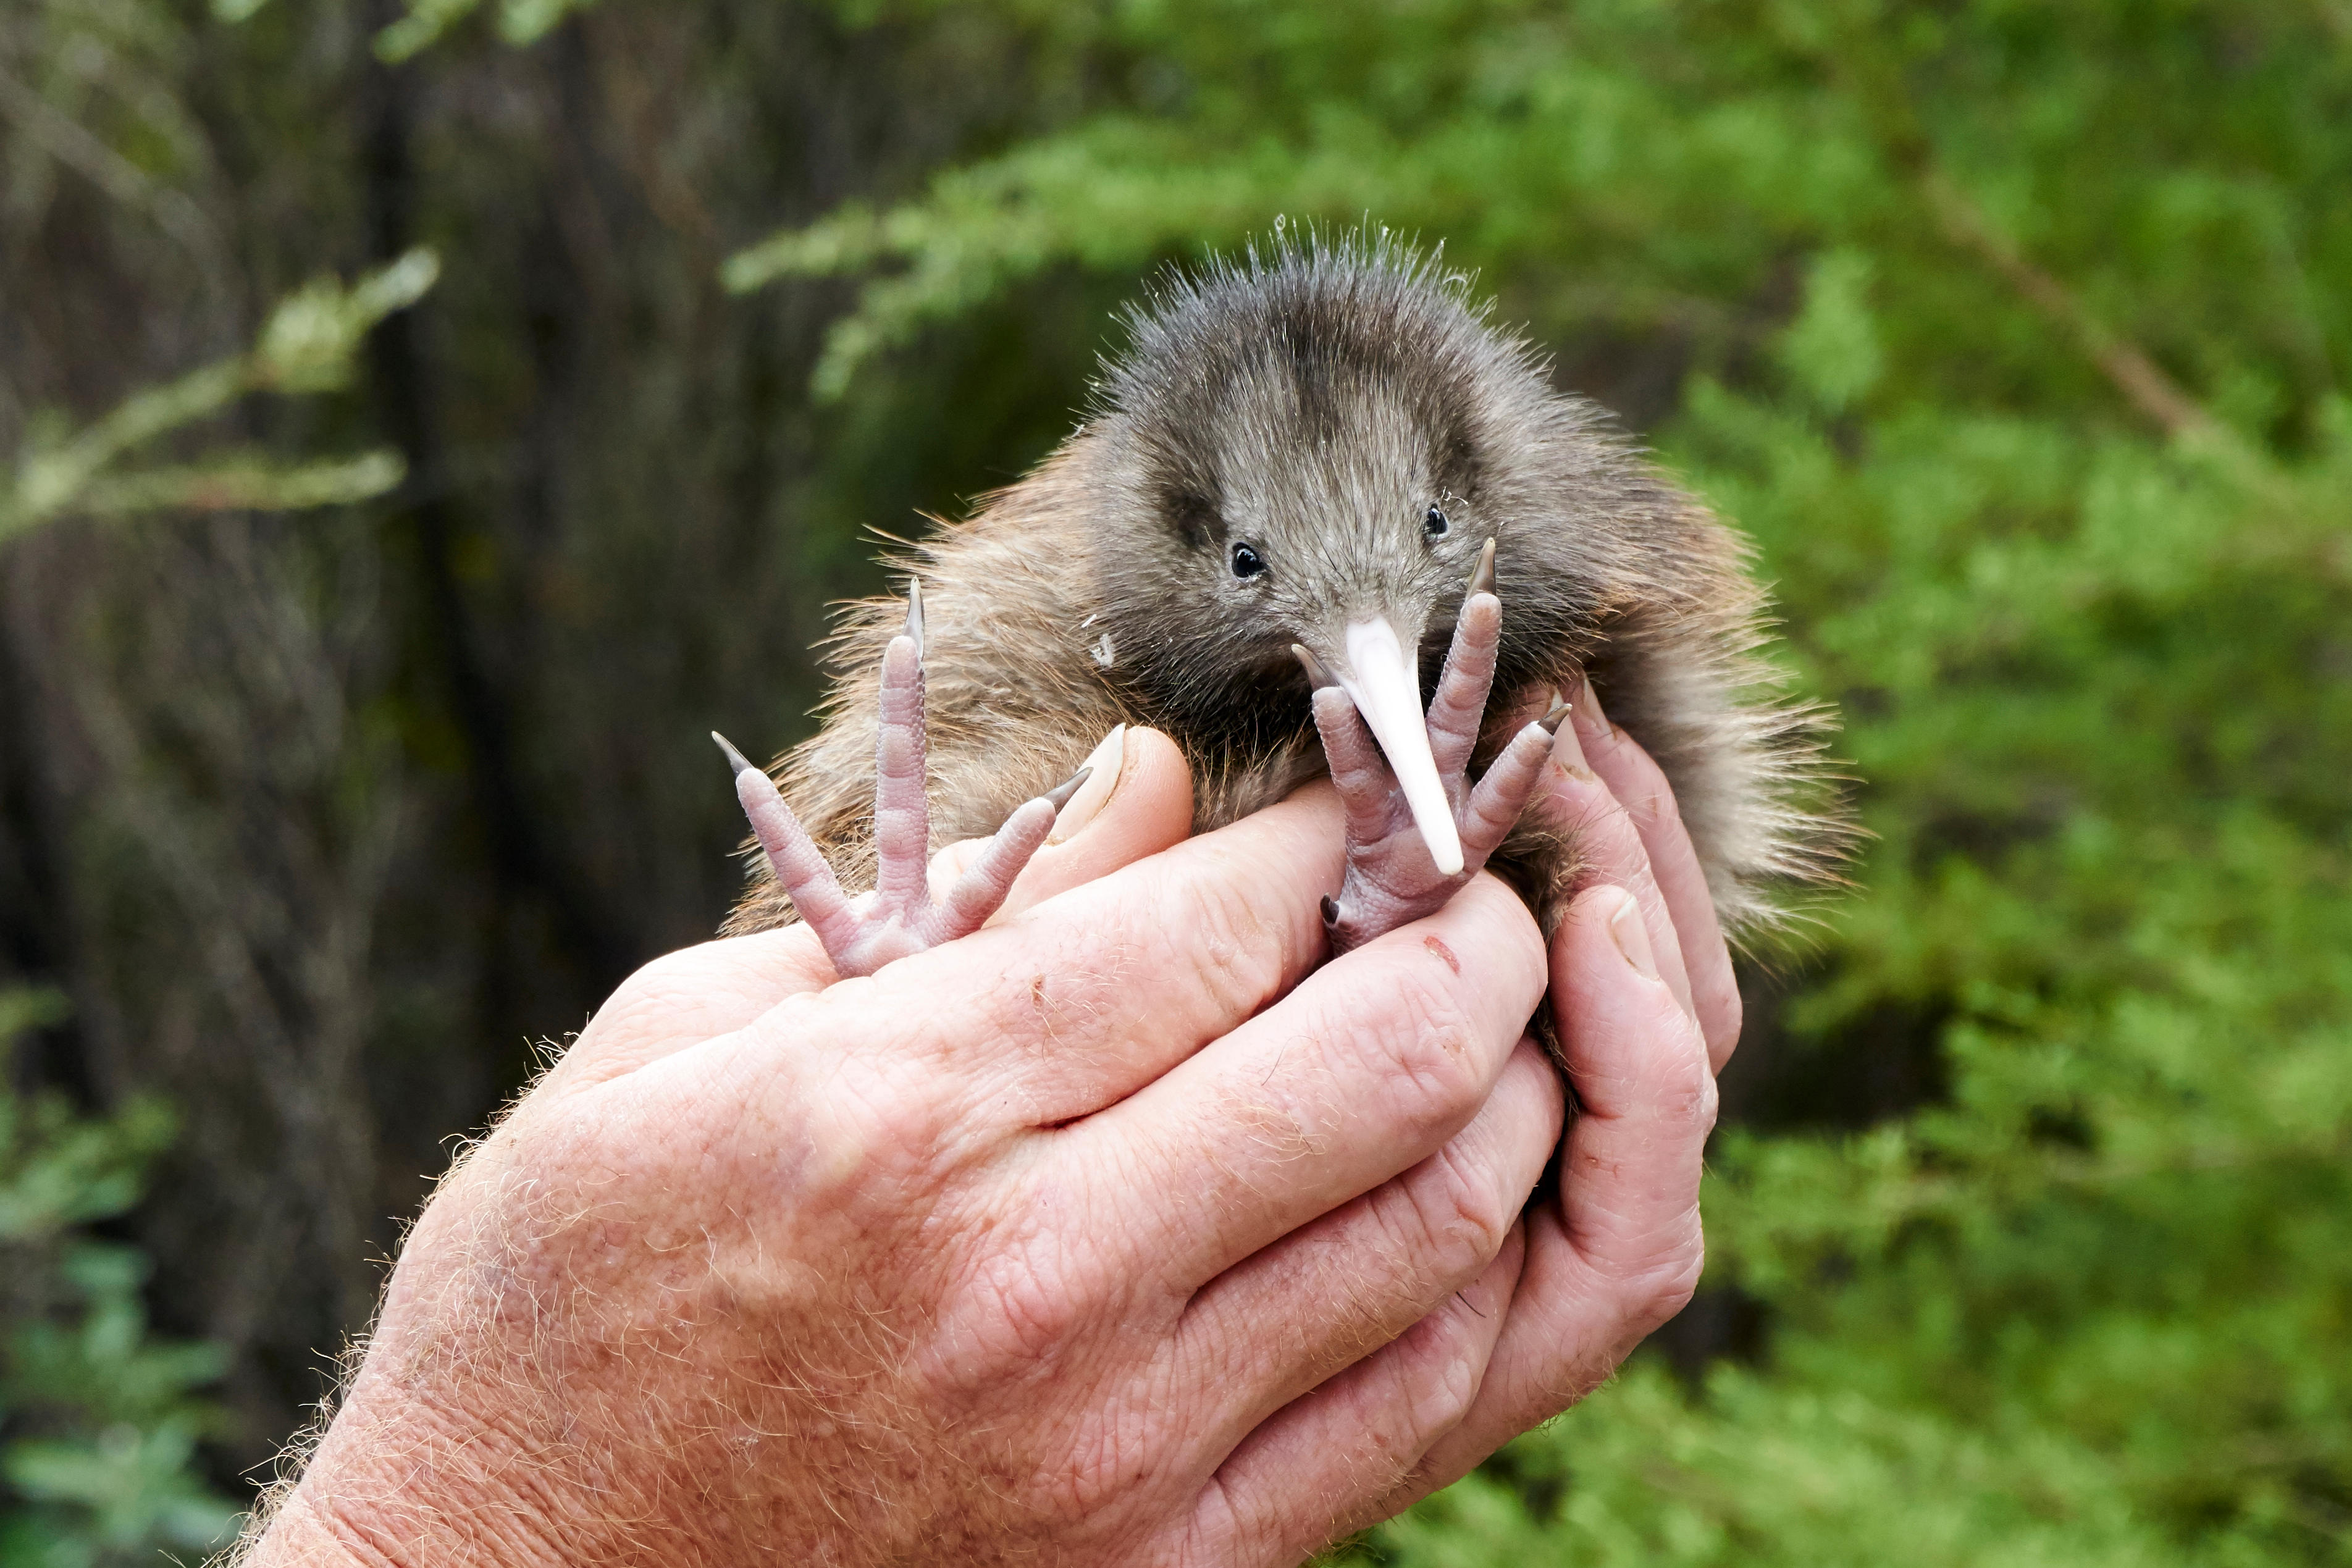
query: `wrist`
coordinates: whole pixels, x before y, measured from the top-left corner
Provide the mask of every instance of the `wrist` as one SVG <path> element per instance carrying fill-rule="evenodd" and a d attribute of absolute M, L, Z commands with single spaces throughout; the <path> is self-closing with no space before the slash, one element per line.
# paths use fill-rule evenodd
<path fill-rule="evenodd" d="M 356 1389 L 238 1563 L 240 1568 L 456 1568 L 476 1564 L 536 1568 L 579 1561 L 554 1544 L 563 1527 L 562 1512 L 550 1482 L 555 1468 L 535 1459 L 489 1420 L 454 1420 L 418 1400 L 366 1396 Z"/>

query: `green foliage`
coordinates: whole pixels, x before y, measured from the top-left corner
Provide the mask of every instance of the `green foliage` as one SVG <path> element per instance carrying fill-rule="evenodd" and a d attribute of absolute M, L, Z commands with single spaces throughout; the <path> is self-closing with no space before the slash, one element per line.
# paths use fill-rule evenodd
<path fill-rule="evenodd" d="M 171 1116 L 153 1103 L 136 1103 L 108 1119 L 80 1117 L 56 1096 L 21 1096 L 0 1086 L 0 1318 L 9 1333 L 0 1351 L 0 1563 L 51 1568 L 152 1561 L 158 1550 L 200 1551 L 224 1541 L 237 1515 L 197 1479 L 192 1458 L 208 1414 L 193 1392 L 220 1375 L 220 1355 L 207 1345 L 159 1343 L 150 1335 L 139 1294 L 148 1264 L 133 1248 L 92 1239 L 84 1228 L 129 1209 L 140 1195 L 144 1165 L 171 1140 Z M 0 1052 L 11 1053 L 18 1033 L 57 1017 L 56 998 L 47 992 L 0 991 Z"/>
<path fill-rule="evenodd" d="M 379 57 L 392 64 L 407 60 L 439 41 L 446 34 L 482 8 L 482 0 L 408 0 L 406 14 L 377 34 L 374 47 Z M 494 12 L 496 29 L 507 43 L 520 45 L 534 42 L 554 28 L 568 14 L 586 4 L 588 0 L 498 0 Z M 215 9 L 227 20 L 241 20 L 257 9 L 263 0 L 215 0 Z"/>
<path fill-rule="evenodd" d="M 1074 83 L 1071 112 L 896 206 L 848 206 L 736 256 L 730 286 L 843 273 L 862 279 L 816 377 L 839 396 L 877 356 L 1056 266 L 1131 277 L 1160 257 L 1263 232 L 1271 213 L 1426 234 L 1580 364 L 1666 346 L 1678 390 L 1654 434 L 1671 465 L 1755 536 L 1788 615 L 1791 674 L 1841 703 L 1874 849 L 1780 1008 L 1778 1051 L 1829 1078 L 1866 1073 L 1891 1031 L 1932 1051 L 1937 1092 L 1871 1125 L 1839 1128 L 1799 1107 L 1723 1136 L 1709 1185 L 1710 1283 L 1762 1302 L 1771 1329 L 1761 1359 L 1681 1384 L 1649 1364 L 1360 1549 L 1394 1563 L 2322 1563 L 2352 1558 L 2352 19 L 2337 5 L 1985 0 L 1933 8 L 1850 0 L 1602 1 L 1568 10 L 1502 0 L 1396 0 L 1371 9 L 1175 0 L 1017 16 Z"/>
<path fill-rule="evenodd" d="M 377 320 L 417 300 L 438 277 L 436 256 L 420 248 L 369 274 L 347 288 L 330 277 L 313 280 L 278 303 L 252 350 L 135 395 L 84 430 L 71 434 L 53 422 L 37 423 L 13 466 L 0 465 L 0 540 L 67 514 L 109 517 L 172 510 L 283 510 L 352 503 L 383 494 L 400 484 L 405 470 L 397 454 L 384 448 L 348 458 L 293 462 L 258 452 L 215 449 L 199 464 L 121 469 L 117 465 L 132 449 L 225 411 L 240 397 L 264 392 L 296 397 L 334 391 L 348 383 L 361 340 Z"/>

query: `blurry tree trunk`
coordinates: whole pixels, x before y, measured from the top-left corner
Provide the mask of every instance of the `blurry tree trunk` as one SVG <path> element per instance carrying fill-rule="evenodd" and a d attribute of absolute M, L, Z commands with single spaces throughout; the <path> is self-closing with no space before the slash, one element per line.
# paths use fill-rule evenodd
<path fill-rule="evenodd" d="M 0 452 L 47 406 L 79 417 L 243 342 L 266 302 L 317 270 L 351 272 L 422 242 L 442 250 L 445 279 L 425 305 L 383 323 L 354 394 L 300 414 L 252 411 L 205 437 L 300 447 L 356 434 L 402 449 L 411 477 L 387 505 L 268 520 L 226 514 L 136 528 L 63 523 L 0 555 L 0 975 L 60 983 L 76 1010 L 29 1061 L 97 1101 L 159 1090 L 179 1106 L 185 1132 L 136 1228 L 160 1266 L 152 1294 L 163 1328 L 226 1343 L 239 1435 L 221 1453 L 223 1479 L 267 1457 L 321 1392 L 331 1356 L 371 1312 L 382 1259 L 448 1154 L 530 1070 L 532 1040 L 562 1036 L 638 961 L 709 934 L 732 895 L 740 821 L 702 732 L 720 723 L 779 747 L 801 732 L 824 600 L 876 582 L 854 530 L 953 498 L 891 457 L 846 481 L 805 391 L 819 331 L 842 298 L 833 284 L 730 301 L 715 275 L 730 245 L 865 191 L 896 194 L 996 115 L 1007 75 L 975 67 L 1014 40 L 982 27 L 952 40 L 841 26 L 814 6 L 608 5 L 527 51 L 469 36 L 388 68 L 366 47 L 392 5 L 269 6 L 234 30 L 159 0 L 140 0 L 141 29 L 110 32 L 70 0 L 51 0 L 0 22 L 0 162 L 9 169 L 0 257 Z M 97 51 L 94 77 L 52 68 L 73 47 Z"/>

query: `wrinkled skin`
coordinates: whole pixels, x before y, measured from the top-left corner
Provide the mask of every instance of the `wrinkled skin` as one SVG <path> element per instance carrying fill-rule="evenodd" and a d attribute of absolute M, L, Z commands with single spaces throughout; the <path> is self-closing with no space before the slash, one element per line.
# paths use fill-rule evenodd
<path fill-rule="evenodd" d="M 404 1249 L 376 1333 L 342 1409 L 250 1557 L 254 1563 L 729 1564 L 761 1561 L 1288 1564 L 1457 1477 L 1509 1437 L 1577 1400 L 1687 1297 L 1699 1270 L 1698 1170 L 1738 1005 L 1703 883 L 1657 773 L 1586 699 L 1563 731 L 1533 808 L 1581 826 L 1593 873 L 1548 951 L 1520 902 L 1480 876 L 1442 909 L 1327 963 L 1319 902 L 1341 870 L 1341 810 L 1327 786 L 1192 841 L 1185 768 L 1164 737 L 1131 731 L 1118 789 L 1096 819 L 1031 862 L 1000 920 L 977 935 L 842 982 L 803 926 L 714 943 L 659 960 L 625 984 L 563 1060 L 445 1182 Z M 1567 1132 L 1559 1078 L 1523 1032 L 1548 983 L 1581 1113 Z M 1558 1196 L 1526 1201 L 1556 1158 Z"/>

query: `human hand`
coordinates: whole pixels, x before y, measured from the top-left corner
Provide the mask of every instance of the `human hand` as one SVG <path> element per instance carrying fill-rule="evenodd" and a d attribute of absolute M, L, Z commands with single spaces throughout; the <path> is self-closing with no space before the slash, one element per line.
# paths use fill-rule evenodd
<path fill-rule="evenodd" d="M 1680 1311 L 1696 1286 L 1705 1257 L 1698 1195 L 1703 1155 L 1717 1110 L 1715 1077 L 1738 1044 L 1742 1009 L 1735 975 L 1702 869 L 1663 772 L 1628 733 L 1611 725 L 1588 681 L 1577 690 L 1530 812 L 1578 836 L 1585 867 L 1567 915 L 1549 945 L 1549 1002 L 1579 1111 L 1560 1151 L 1560 1176 L 1545 1201 L 1522 1216 L 1524 1262 L 1473 1397 L 1452 1427 L 1435 1436 L 1404 1480 L 1357 1518 L 1358 1526 L 1392 1514 L 1464 1475 L 1504 1443 L 1573 1405 L 1607 1378 L 1641 1340 Z"/>
<path fill-rule="evenodd" d="M 1580 1090 L 1613 1141 L 1577 1134 L 1557 1217 L 1518 1215 L 1559 1134 L 1558 1079 L 1520 1031 L 1548 977 L 1544 952 L 1523 907 L 1486 878 L 1436 915 L 1321 968 L 1320 896 L 1339 870 L 1338 807 L 1322 789 L 1049 899 L 998 927 L 844 985 L 789 931 L 709 945 L 650 967 L 615 996 L 563 1061 L 446 1183 L 409 1241 L 352 1395 L 254 1561 L 736 1563 L 789 1546 L 818 1562 L 886 1562 L 917 1551 L 981 1562 L 1049 1551 L 1066 1562 L 1291 1562 L 1459 1469 L 1600 1375 L 1688 1289 L 1684 1269 L 1654 1261 L 1661 1238 L 1679 1260 L 1704 1132 L 1680 1072 L 1696 1035 L 1667 986 L 1637 969 L 1641 944 L 1580 899 L 1550 958 Z M 1027 897 L 1181 838 L 1190 816 L 1164 738 L 1137 734 L 1118 793 Z"/>

